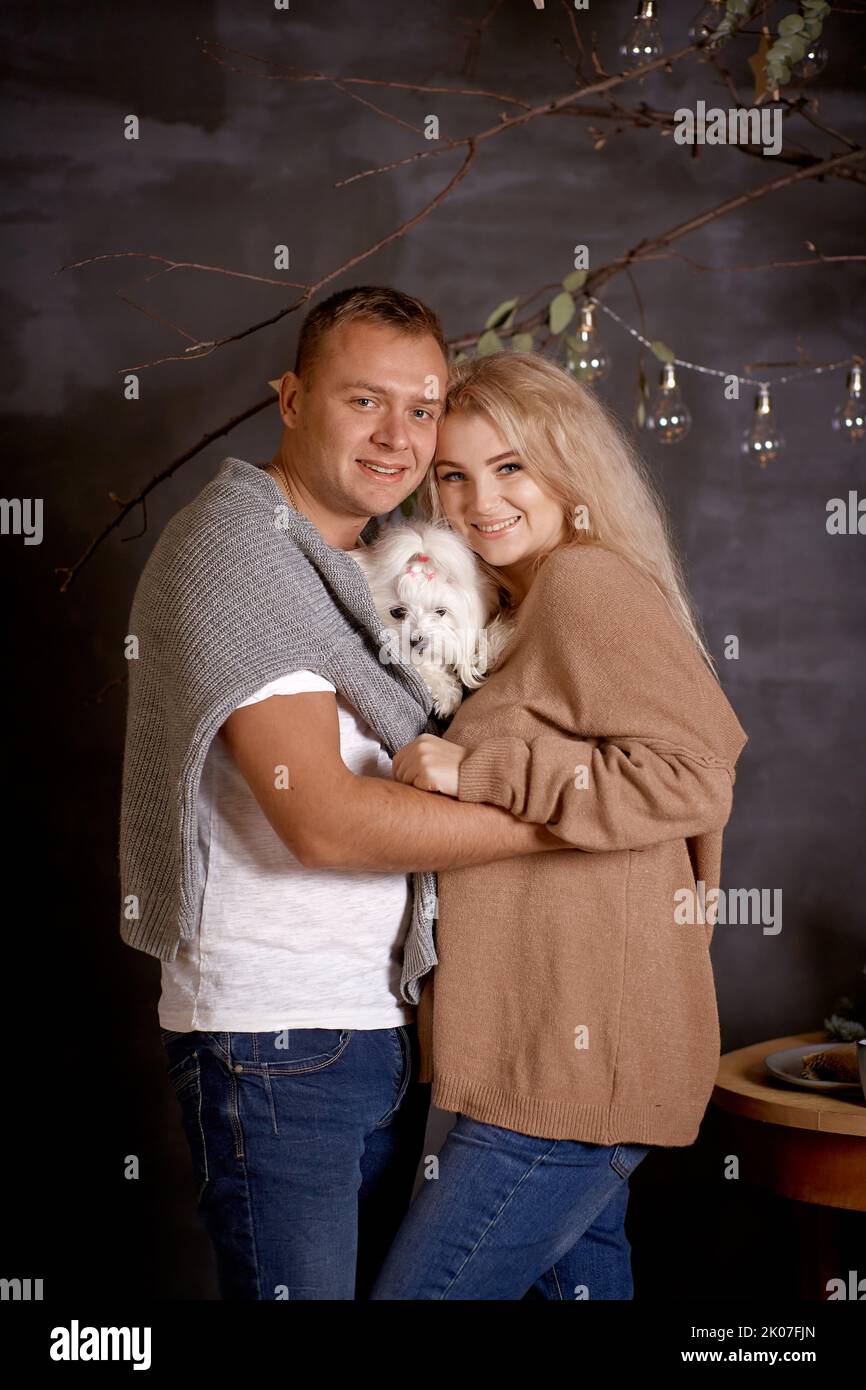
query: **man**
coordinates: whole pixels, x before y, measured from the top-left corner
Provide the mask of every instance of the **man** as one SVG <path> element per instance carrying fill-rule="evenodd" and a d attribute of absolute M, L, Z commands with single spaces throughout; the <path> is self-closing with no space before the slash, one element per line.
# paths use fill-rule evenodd
<path fill-rule="evenodd" d="M 431 698 L 413 668 L 378 660 L 378 622 L 363 576 L 348 556 L 372 518 L 391 511 L 416 488 L 432 460 L 447 373 L 445 340 L 437 317 L 419 301 L 389 289 L 363 288 L 336 293 L 313 311 L 302 325 L 295 367 L 280 379 L 281 442 L 271 463 L 261 468 L 230 458 L 197 498 L 172 519 L 157 543 L 136 590 L 131 621 L 139 656 L 131 664 L 121 829 L 122 936 L 163 961 L 159 1021 L 195 1169 L 200 1211 L 216 1251 L 221 1294 L 227 1299 L 349 1299 L 366 1296 L 410 1199 L 424 1136 L 429 1091 L 412 1080 L 419 1060 L 414 1014 L 419 982 L 435 962 L 433 871 L 561 848 L 557 838 L 496 808 L 437 798 L 391 779 L 391 755 L 427 727 Z"/>

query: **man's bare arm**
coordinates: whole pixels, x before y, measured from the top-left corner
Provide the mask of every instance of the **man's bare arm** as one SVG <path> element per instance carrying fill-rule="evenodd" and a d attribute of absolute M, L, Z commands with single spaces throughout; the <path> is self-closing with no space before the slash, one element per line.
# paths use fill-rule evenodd
<path fill-rule="evenodd" d="M 546 850 L 563 849 L 563 842 L 544 828 L 523 823 L 499 808 L 467 804 L 383 778 L 358 776 L 348 771 L 340 756 L 339 722 L 335 696 L 325 691 L 272 697 L 234 711 L 219 731 L 267 819 L 296 858 L 307 867 L 351 868 L 393 872 L 445 869 L 485 863 Z"/>

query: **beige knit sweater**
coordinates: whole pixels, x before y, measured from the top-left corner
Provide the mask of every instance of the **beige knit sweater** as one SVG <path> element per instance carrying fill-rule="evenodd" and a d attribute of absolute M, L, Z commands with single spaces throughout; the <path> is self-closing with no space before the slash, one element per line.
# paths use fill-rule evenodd
<path fill-rule="evenodd" d="M 677 891 L 718 888 L 723 828 L 731 813 L 735 763 L 747 739 L 720 686 L 652 583 L 629 562 L 596 544 L 552 553 L 518 610 L 516 632 L 501 666 L 459 709 L 445 737 L 471 750 L 460 767 L 458 799 L 499 805 L 523 820 L 547 826 L 573 848 L 439 874 L 438 963 L 417 1007 L 423 1081 L 432 1081 L 434 1105 L 537 1137 L 682 1146 L 694 1142 L 715 1081 L 721 1046 L 709 946 L 712 934 L 697 904 L 694 925 L 676 922 Z"/>

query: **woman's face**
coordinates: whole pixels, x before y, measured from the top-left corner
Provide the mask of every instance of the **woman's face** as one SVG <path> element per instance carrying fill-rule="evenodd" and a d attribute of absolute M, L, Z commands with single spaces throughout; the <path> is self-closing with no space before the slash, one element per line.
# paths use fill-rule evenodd
<path fill-rule="evenodd" d="M 476 412 L 448 413 L 440 427 L 433 467 L 442 506 L 450 524 L 484 560 L 507 571 L 514 567 L 516 577 L 537 554 L 551 550 L 566 537 L 562 505 L 541 488 L 489 417 Z"/>

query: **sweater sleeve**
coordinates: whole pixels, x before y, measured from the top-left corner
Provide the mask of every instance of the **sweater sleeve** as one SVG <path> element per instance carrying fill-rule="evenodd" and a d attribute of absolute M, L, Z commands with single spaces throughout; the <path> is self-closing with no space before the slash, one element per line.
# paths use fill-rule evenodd
<path fill-rule="evenodd" d="M 625 560 L 600 548 L 589 553 L 563 552 L 548 560 L 536 584 L 543 583 L 520 651 L 520 685 L 536 717 L 543 713 L 546 730 L 526 738 L 511 735 L 487 738 L 474 745 L 459 767 L 458 799 L 498 805 L 524 821 L 543 825 L 573 847 L 592 852 L 638 849 L 666 840 L 692 837 L 724 827 L 731 813 L 735 761 L 746 739 L 716 679 L 654 585 Z M 520 709 L 514 711 L 513 726 L 519 733 Z"/>

